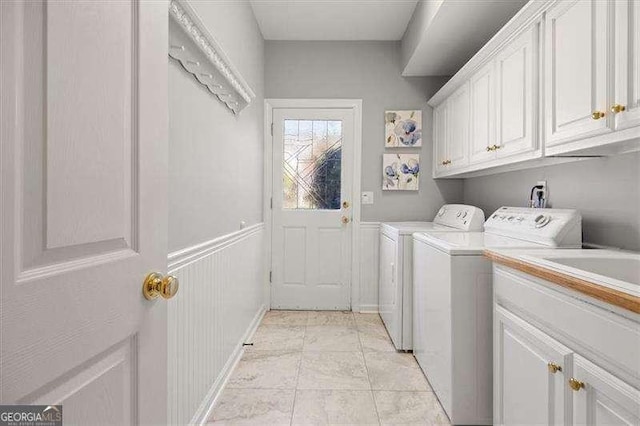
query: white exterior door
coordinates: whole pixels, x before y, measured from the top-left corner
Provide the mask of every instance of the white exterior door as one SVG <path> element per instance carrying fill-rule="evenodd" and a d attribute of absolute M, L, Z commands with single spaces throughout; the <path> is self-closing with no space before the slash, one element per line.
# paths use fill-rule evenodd
<path fill-rule="evenodd" d="M 497 92 L 497 157 L 503 157 L 523 153 L 534 150 L 536 146 L 536 138 L 534 138 L 534 83 L 536 79 L 536 42 L 538 31 L 536 26 L 526 31 L 508 45 L 496 58 Z"/>
<path fill-rule="evenodd" d="M 571 351 L 553 339 L 503 308 L 496 306 L 494 313 L 494 424 L 510 425 L 531 424 L 565 424 L 565 397 L 568 392 L 566 382 L 571 373 Z"/>
<path fill-rule="evenodd" d="M 545 78 L 546 146 L 553 146 L 580 138 L 610 132 L 607 122 L 610 115 L 607 103 L 607 68 L 608 64 L 607 51 L 607 10 L 609 2 L 597 0 L 573 0 L 559 3 L 548 12 L 546 25 L 545 68 Z"/>
<path fill-rule="evenodd" d="M 144 278 L 149 271 L 165 272 L 167 257 L 167 79 L 168 5 L 164 2 L 121 1 L 117 2 L 0 1 L 1 120 L 0 192 L 1 304 L 1 404 L 63 404 L 64 424 L 162 424 L 166 422 L 166 301 L 146 301 L 141 291 Z"/>
<path fill-rule="evenodd" d="M 350 109 L 291 109 L 275 108 L 273 112 L 272 261 L 271 278 L 272 282 L 271 307 L 275 309 L 298 309 L 339 310 L 350 309 L 351 239 L 352 184 L 351 179 L 354 150 L 354 111 Z"/>

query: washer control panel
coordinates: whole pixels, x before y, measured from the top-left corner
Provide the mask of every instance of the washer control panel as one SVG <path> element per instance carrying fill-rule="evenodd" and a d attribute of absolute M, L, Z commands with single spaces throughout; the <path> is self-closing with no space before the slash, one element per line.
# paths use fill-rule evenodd
<path fill-rule="evenodd" d="M 511 207 L 501 207 L 490 216 L 485 223 L 485 232 L 534 242 L 553 247 L 559 246 L 566 247 L 581 247 L 582 242 L 581 229 L 581 215 L 577 210 L 567 209 L 546 209 Z"/>
<path fill-rule="evenodd" d="M 475 232 L 482 231 L 485 218 L 484 213 L 481 209 L 473 206 L 458 204 L 450 204 L 442 206 L 434 218 L 433 222 L 442 225 L 455 228 L 464 231 L 473 231 Z"/>

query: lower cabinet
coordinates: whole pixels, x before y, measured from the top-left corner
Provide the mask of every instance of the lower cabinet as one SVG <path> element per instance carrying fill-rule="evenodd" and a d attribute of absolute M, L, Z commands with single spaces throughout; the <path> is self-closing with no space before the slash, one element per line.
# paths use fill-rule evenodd
<path fill-rule="evenodd" d="M 574 355 L 573 368 L 573 375 L 569 383 L 573 393 L 573 424 L 580 425 L 640 425 L 640 391 L 584 358 L 578 355 Z"/>
<path fill-rule="evenodd" d="M 588 360 L 585 354 L 579 354 L 512 312 L 495 303 L 494 308 L 494 423 L 505 425 L 543 424 L 608 425 L 640 425 L 640 390 L 624 380 Z"/>
<path fill-rule="evenodd" d="M 571 375 L 571 350 L 561 344 L 507 310 L 497 306 L 494 312 L 494 423 L 507 425 L 542 424 L 565 424 L 565 401 L 567 397 L 566 377 Z"/>

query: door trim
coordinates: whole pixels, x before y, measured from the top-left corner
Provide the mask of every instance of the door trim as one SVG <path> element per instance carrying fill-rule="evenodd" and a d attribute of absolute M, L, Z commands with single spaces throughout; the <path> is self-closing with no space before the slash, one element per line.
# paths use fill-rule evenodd
<path fill-rule="evenodd" d="M 265 284 L 265 293 L 264 298 L 266 306 L 271 307 L 271 291 L 270 274 L 272 258 L 271 254 L 272 240 L 272 211 L 271 206 L 273 170 L 273 138 L 271 130 L 274 109 L 286 108 L 341 109 L 351 109 L 354 114 L 354 142 L 352 172 L 352 239 L 351 262 L 350 304 L 352 311 L 358 311 L 360 300 L 359 294 L 360 290 L 359 251 L 361 212 L 360 196 L 361 188 L 362 121 L 362 99 L 264 99 L 264 174 L 263 199 L 263 214 L 265 226 Z"/>

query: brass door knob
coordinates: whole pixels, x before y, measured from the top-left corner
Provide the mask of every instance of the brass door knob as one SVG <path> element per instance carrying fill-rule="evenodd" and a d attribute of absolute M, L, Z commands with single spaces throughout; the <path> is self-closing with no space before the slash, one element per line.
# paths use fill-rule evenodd
<path fill-rule="evenodd" d="M 582 382 L 574 378 L 570 378 L 568 382 L 572 390 L 577 391 L 578 391 L 585 388 L 585 384 Z"/>
<path fill-rule="evenodd" d="M 343 201 L 342 203 L 342 207 L 346 209 L 350 207 L 350 205 L 348 201 Z"/>
<path fill-rule="evenodd" d="M 558 371 L 562 371 L 562 367 L 557 364 L 554 363 L 554 362 L 550 362 L 546 365 L 548 365 L 548 369 L 550 373 L 554 374 L 558 372 Z"/>
<path fill-rule="evenodd" d="M 341 221 L 344 224 L 348 224 L 350 221 L 349 217 L 345 216 L 342 216 Z"/>
<path fill-rule="evenodd" d="M 618 104 L 616 104 L 611 107 L 611 112 L 615 114 L 619 113 L 626 110 L 626 107 L 622 105 Z"/>
<path fill-rule="evenodd" d="M 147 300 L 152 300 L 160 296 L 165 299 L 169 299 L 175 296 L 179 288 L 179 282 L 177 278 L 170 275 L 164 276 L 153 271 L 152 273 L 148 274 L 143 283 L 143 294 Z"/>
<path fill-rule="evenodd" d="M 593 120 L 597 120 L 602 118 L 605 117 L 605 113 L 600 111 L 594 111 L 592 114 L 592 118 Z"/>

